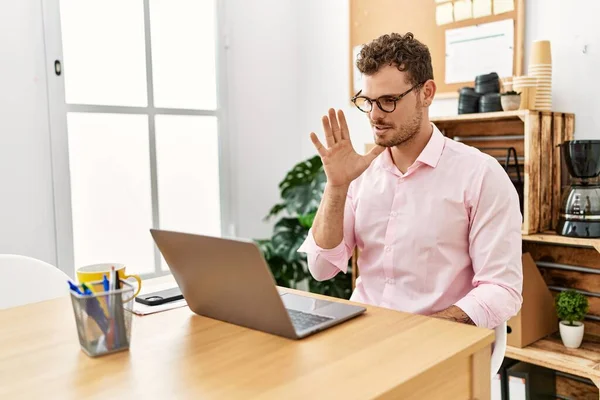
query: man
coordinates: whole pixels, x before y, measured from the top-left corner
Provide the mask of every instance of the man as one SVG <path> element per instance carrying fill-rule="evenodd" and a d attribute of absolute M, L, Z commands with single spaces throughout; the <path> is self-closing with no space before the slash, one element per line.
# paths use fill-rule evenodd
<path fill-rule="evenodd" d="M 384 35 L 363 47 L 357 61 L 358 68 L 363 75 L 363 89 L 353 100 L 356 106 L 369 117 L 376 145 L 367 155 L 359 155 L 353 148 L 343 112 L 331 110 L 322 118 L 326 146 L 312 132 L 311 139 L 323 161 L 327 182 L 321 203 L 307 238 L 299 250 L 307 253 L 309 269 L 315 280 L 327 280 L 342 272 L 347 273 L 348 261 L 356 245 L 360 249 L 359 266 L 360 276 L 351 300 L 475 325 L 492 329 L 516 314 L 522 304 L 521 217 L 518 195 L 506 172 L 497 160 L 478 150 L 447 138 L 429 121 L 428 110 L 436 91 L 429 50 L 409 33 Z"/>

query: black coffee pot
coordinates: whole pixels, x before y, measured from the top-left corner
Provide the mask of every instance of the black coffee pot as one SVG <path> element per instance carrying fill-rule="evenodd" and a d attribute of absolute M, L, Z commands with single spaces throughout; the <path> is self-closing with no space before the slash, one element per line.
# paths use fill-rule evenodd
<path fill-rule="evenodd" d="M 572 178 L 571 186 L 563 188 L 561 199 L 561 206 L 556 230 L 557 234 L 565 236 L 595 238 L 600 237 L 600 185 L 597 179 L 600 175 L 600 140 L 571 140 L 561 144 L 561 152 L 566 166 Z"/>

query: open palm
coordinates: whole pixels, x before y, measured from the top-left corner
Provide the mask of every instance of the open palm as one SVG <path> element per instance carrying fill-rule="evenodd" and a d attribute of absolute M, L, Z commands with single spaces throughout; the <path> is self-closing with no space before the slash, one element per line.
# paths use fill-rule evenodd
<path fill-rule="evenodd" d="M 327 148 L 322 144 L 315 133 L 311 132 L 311 139 L 317 150 L 322 160 L 328 183 L 333 186 L 344 186 L 349 184 L 363 173 L 377 156 L 382 153 L 385 148 L 378 145 L 374 146 L 366 155 L 360 155 L 354 149 L 349 135 L 349 131 L 343 111 L 338 110 L 337 117 L 335 110 L 329 109 L 329 115 L 322 118 L 323 128 L 324 128 Z"/>

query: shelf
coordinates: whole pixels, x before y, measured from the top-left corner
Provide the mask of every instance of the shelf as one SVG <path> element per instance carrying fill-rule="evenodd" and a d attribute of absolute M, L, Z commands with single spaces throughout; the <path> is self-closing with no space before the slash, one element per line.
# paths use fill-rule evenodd
<path fill-rule="evenodd" d="M 590 379 L 598 386 L 600 385 L 600 344 L 597 339 L 586 337 L 580 348 L 576 349 L 570 349 L 565 347 L 559 337 L 553 336 L 542 339 L 525 348 L 519 348 L 507 346 L 505 357 L 545 367 L 554 370 Z"/>
<path fill-rule="evenodd" d="M 563 245 L 578 247 L 594 248 L 600 253 L 600 239 L 596 238 L 584 238 L 568 237 L 559 235 L 553 232 L 545 232 L 543 233 L 525 235 L 521 236 L 524 241 L 541 243 Z"/>
<path fill-rule="evenodd" d="M 431 122 L 436 123 L 468 122 L 489 122 L 503 120 L 511 120 L 520 119 L 522 122 L 528 114 L 536 113 L 544 115 L 558 114 L 562 114 L 570 116 L 574 116 L 574 113 L 566 113 L 558 111 L 524 110 L 515 110 L 513 111 L 487 112 L 488 113 L 475 113 L 461 114 L 449 116 L 439 116 L 430 118 Z"/>
<path fill-rule="evenodd" d="M 513 111 L 492 112 L 484 113 L 476 113 L 462 114 L 451 116 L 442 116 L 429 118 L 434 123 L 449 122 L 488 122 L 498 120 L 514 119 L 523 117 L 528 114 L 531 110 L 515 110 Z"/>

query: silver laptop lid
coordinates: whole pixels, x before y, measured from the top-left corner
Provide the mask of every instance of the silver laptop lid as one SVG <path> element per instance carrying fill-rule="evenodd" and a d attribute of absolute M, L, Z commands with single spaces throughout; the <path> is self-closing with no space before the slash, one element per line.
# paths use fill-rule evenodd
<path fill-rule="evenodd" d="M 268 266 L 256 244 L 249 240 L 231 239 L 162 230 L 150 229 L 152 236 L 167 263 L 191 310 L 197 314 L 238 325 L 271 333 L 290 338 L 298 338 L 281 299 Z"/>

